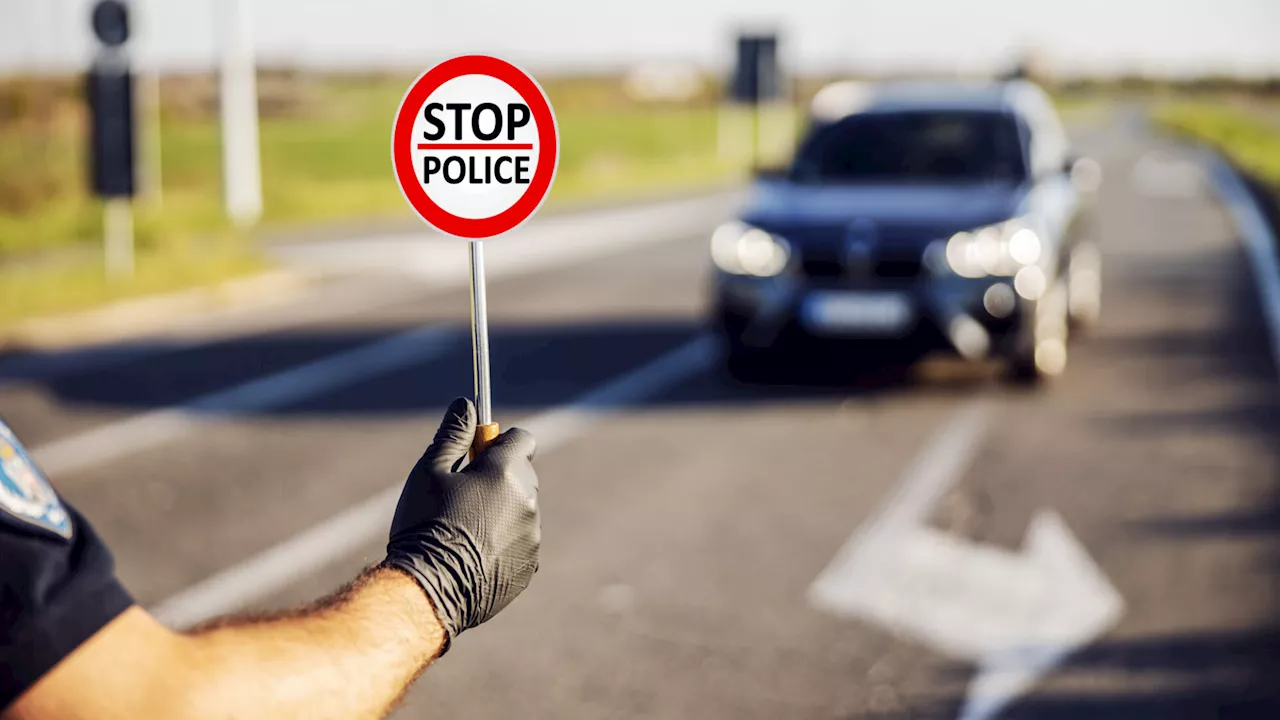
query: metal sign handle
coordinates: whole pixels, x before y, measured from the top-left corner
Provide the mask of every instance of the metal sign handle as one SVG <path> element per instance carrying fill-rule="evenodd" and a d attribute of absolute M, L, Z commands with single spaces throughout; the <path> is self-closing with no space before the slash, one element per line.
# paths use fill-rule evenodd
<path fill-rule="evenodd" d="M 469 242 L 469 255 L 471 298 L 471 318 L 473 351 L 474 399 L 478 418 L 478 425 L 471 452 L 473 458 L 482 452 L 499 433 L 498 425 L 492 421 L 492 409 L 490 375 L 490 361 L 483 245 L 479 239 Z"/>

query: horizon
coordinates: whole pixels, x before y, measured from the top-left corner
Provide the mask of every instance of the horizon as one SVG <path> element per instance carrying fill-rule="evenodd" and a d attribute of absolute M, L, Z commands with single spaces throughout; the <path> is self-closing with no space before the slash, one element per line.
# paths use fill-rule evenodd
<path fill-rule="evenodd" d="M 981 75 L 1001 71 L 1031 50 L 1056 77 L 1272 77 L 1280 75 L 1280 3 L 1255 0 L 1085 0 L 1042 2 L 1029 10 L 1019 0 L 972 0 L 964 5 L 941 0 L 900 0 L 890 5 L 862 0 L 796 0 L 781 14 L 764 0 L 650 0 L 644 9 L 600 5 L 584 0 L 544 0 L 536 6 L 493 0 L 460 6 L 410 0 L 364 0 L 358 5 L 346 1 L 262 0 L 248 4 L 262 67 L 379 71 L 421 68 L 437 59 L 469 52 L 495 54 L 541 72 L 584 74 L 621 71 L 646 63 L 680 64 L 721 73 L 730 63 L 735 30 L 772 27 L 781 31 L 783 60 L 794 75 L 855 74 Z M 91 0 L 0 0 L 0 14 L 12 21 L 0 25 L 0 75 L 62 73 L 87 67 L 95 45 L 87 25 Z M 172 72 L 212 69 L 217 59 L 218 0 L 133 0 L 136 38 L 131 44 L 140 65 Z"/>

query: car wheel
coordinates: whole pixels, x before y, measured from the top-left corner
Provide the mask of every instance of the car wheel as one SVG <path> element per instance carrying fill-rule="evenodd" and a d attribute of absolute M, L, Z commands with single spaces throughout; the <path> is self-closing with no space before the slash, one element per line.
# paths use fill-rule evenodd
<path fill-rule="evenodd" d="M 1030 326 L 1027 330 L 1032 333 L 1032 337 L 1022 343 L 1009 359 L 1007 368 L 1009 380 L 1020 385 L 1039 385 L 1065 371 L 1067 359 L 1067 341 L 1069 330 L 1068 292 L 1064 283 L 1058 283 L 1037 302 Z"/>
<path fill-rule="evenodd" d="M 1007 379 L 1011 384 L 1019 386 L 1035 386 L 1040 384 L 1043 378 L 1036 368 L 1033 359 L 1022 355 L 1010 359 L 1007 369 Z"/>
<path fill-rule="evenodd" d="M 725 351 L 723 368 L 728 377 L 738 382 L 750 384 L 766 384 L 778 381 L 782 377 L 785 366 L 785 354 L 775 349 L 765 349 L 747 348 L 740 346 L 730 346 Z"/>
<path fill-rule="evenodd" d="M 1071 254 L 1067 275 L 1069 324 L 1073 330 L 1081 330 L 1096 325 L 1100 316 L 1101 308 L 1101 254 L 1096 244 L 1092 242 L 1086 242 L 1078 246 Z"/>

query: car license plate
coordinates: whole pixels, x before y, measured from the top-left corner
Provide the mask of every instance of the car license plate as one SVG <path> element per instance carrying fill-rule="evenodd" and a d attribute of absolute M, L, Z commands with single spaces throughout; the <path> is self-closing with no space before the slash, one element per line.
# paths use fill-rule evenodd
<path fill-rule="evenodd" d="M 904 334 L 915 318 L 915 312 L 907 294 L 895 292 L 851 292 L 827 291 L 811 293 L 806 299 L 802 312 L 804 324 L 812 331 L 829 334 L 834 333 L 850 333 L 894 336 Z"/>

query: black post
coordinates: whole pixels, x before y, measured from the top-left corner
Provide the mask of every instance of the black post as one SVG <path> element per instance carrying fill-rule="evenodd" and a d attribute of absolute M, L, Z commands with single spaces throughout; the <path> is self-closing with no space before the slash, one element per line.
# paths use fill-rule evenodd
<path fill-rule="evenodd" d="M 746 34 L 738 37 L 735 67 L 730 84 L 730 97 L 736 101 L 750 105 L 752 109 L 751 154 L 752 167 L 757 166 L 759 161 L 760 107 L 761 102 L 779 98 L 782 92 L 782 79 L 778 59 L 778 38 L 776 34 Z"/>
<path fill-rule="evenodd" d="M 90 112 L 90 169 L 92 188 L 97 195 L 106 198 L 132 197 L 135 192 L 135 147 L 133 101 L 133 78 L 127 67 L 108 62 L 94 62 L 89 72 L 86 90 Z"/>
<path fill-rule="evenodd" d="M 109 276 L 127 276 L 133 273 L 134 259 L 131 199 L 135 192 L 135 133 L 133 80 L 126 46 L 129 36 L 128 6 L 118 0 L 100 0 L 92 10 L 92 28 L 101 43 L 86 80 L 86 96 L 90 112 L 89 173 L 92 190 L 104 200 L 104 232 L 106 269 Z"/>

